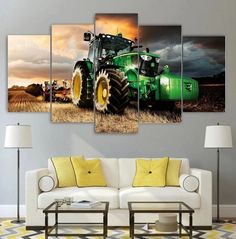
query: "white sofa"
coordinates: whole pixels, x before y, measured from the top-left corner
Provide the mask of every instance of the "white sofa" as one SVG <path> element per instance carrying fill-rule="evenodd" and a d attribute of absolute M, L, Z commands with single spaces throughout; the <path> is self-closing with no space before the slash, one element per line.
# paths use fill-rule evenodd
<path fill-rule="evenodd" d="M 127 201 L 182 201 L 186 203 L 195 210 L 193 217 L 193 226 L 200 228 L 211 228 L 212 224 L 212 175 L 210 171 L 195 169 L 189 167 L 189 160 L 185 158 L 181 158 L 182 162 L 181 165 L 180 174 L 188 174 L 195 175 L 199 180 L 200 184 L 197 192 L 186 192 L 183 188 L 179 187 L 132 187 L 133 179 L 135 175 L 136 166 L 135 164 L 136 158 L 101 158 L 102 165 L 108 187 L 90 187 L 80 188 L 76 187 L 56 188 L 49 192 L 41 192 L 38 186 L 38 181 L 42 176 L 55 173 L 50 159 L 47 168 L 46 168 L 26 172 L 26 223 L 27 229 L 38 228 L 44 226 L 44 218 L 43 209 L 56 199 L 71 196 L 76 200 L 90 200 L 109 201 L 109 205 L 108 226 L 129 226 L 129 216 L 127 206 Z M 82 219 L 76 214 L 64 214 L 60 216 L 60 220 L 66 222 L 89 222 L 98 220 L 102 220 L 99 215 L 83 214 Z M 140 214 L 136 217 L 139 222 L 153 222 L 157 219 L 158 215 L 152 214 Z M 183 223 L 188 226 L 188 215 L 183 215 Z M 54 218 L 50 216 L 49 221 L 50 224 L 54 223 Z"/>

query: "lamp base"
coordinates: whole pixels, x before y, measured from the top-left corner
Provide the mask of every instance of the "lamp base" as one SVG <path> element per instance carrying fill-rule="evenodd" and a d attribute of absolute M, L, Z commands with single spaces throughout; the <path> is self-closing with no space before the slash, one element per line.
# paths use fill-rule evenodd
<path fill-rule="evenodd" d="M 213 223 L 226 223 L 226 220 L 220 219 L 218 219 L 214 218 L 213 221 Z"/>
<path fill-rule="evenodd" d="M 25 220 L 19 220 L 15 219 L 17 220 L 12 220 L 11 223 L 16 224 L 21 224 L 25 223 Z"/>

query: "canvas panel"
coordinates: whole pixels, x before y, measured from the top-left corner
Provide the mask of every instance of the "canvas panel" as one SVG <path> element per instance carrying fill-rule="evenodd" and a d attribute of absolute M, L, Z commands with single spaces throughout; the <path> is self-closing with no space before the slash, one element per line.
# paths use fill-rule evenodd
<path fill-rule="evenodd" d="M 96 36 L 95 53 L 95 63 L 96 69 L 94 94 L 95 106 L 95 131 L 98 133 L 137 133 L 138 129 L 138 61 L 137 63 L 138 55 L 137 41 L 138 37 L 138 18 L 137 14 L 96 14 L 95 27 Z"/>
<path fill-rule="evenodd" d="M 183 74 L 195 80 L 198 86 L 188 85 L 183 82 L 183 91 L 189 91 L 194 90 L 194 87 L 196 87 L 198 91 L 198 97 L 195 101 L 191 101 L 188 99 L 184 100 L 184 112 L 225 112 L 225 36 L 183 36 Z"/>
<path fill-rule="evenodd" d="M 50 94 L 46 87 L 50 80 L 50 35 L 9 35 L 8 38 L 8 112 L 48 112 L 50 105 L 48 96 Z"/>
<path fill-rule="evenodd" d="M 52 39 L 51 58 L 52 62 L 51 77 L 52 92 L 51 113 L 51 118 L 52 122 L 68 122 L 91 123 L 94 121 L 93 103 L 93 60 L 88 61 L 89 47 L 89 43 L 84 40 L 84 33 L 94 31 L 94 26 L 87 24 L 81 24 L 77 25 L 52 25 L 51 33 Z"/>
<path fill-rule="evenodd" d="M 140 84 L 140 94 L 139 98 L 140 110 L 140 123 L 177 123 L 181 122 L 181 100 L 182 96 L 181 91 L 182 84 L 181 73 L 182 55 L 181 30 L 181 26 L 163 25 L 139 25 L 140 61 L 140 72 L 139 76 Z"/>

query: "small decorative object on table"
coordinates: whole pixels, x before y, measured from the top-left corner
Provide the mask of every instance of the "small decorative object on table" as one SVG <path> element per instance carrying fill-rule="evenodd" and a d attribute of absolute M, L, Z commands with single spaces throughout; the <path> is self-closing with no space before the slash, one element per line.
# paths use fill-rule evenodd
<path fill-rule="evenodd" d="M 101 203 L 100 201 L 93 201 L 83 200 L 81 201 L 71 203 L 71 207 L 72 206 L 79 208 L 91 208 L 95 207 L 102 204 Z"/>
<path fill-rule="evenodd" d="M 64 197 L 64 201 L 66 204 L 67 205 L 71 205 L 73 202 L 73 197 Z"/>
<path fill-rule="evenodd" d="M 155 224 L 156 228 L 157 231 L 164 232 L 173 232 L 177 231 L 177 214 L 169 214 L 165 213 L 167 214 L 159 214 L 159 220 L 157 220 Z"/>
<path fill-rule="evenodd" d="M 54 200 L 56 204 L 56 206 L 58 206 L 59 207 L 63 205 L 64 201 L 64 199 L 56 199 Z"/>

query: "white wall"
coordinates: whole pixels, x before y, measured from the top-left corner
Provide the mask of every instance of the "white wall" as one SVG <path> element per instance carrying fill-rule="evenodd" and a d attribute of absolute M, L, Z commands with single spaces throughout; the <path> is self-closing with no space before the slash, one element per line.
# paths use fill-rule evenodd
<path fill-rule="evenodd" d="M 48 156 L 82 154 L 88 156 L 129 157 L 142 156 L 159 156 L 163 155 L 189 158 L 192 166 L 214 171 L 214 181 L 216 170 L 216 151 L 203 149 L 205 125 L 218 123 L 231 125 L 236 140 L 236 62 L 236 33 L 235 29 L 236 15 L 236 0 L 230 0 L 141 0 L 121 0 L 117 1 L 111 0 L 39 0 L 0 0 L 0 100 L 1 104 L 0 109 L 0 204 L 14 204 L 16 196 L 16 151 L 3 148 L 5 128 L 5 124 L 14 124 L 18 122 L 32 125 L 34 145 L 33 149 L 22 150 L 21 159 L 21 177 L 22 181 L 21 190 L 21 203 L 24 203 L 24 173 L 28 170 L 41 167 L 46 167 Z M 89 124 L 51 124 L 49 114 L 43 113 L 7 113 L 7 34 L 50 34 L 50 24 L 61 23 L 92 23 L 94 19 L 94 14 L 100 12 L 139 13 L 139 24 L 182 24 L 184 35 L 226 35 L 226 113 L 184 113 L 182 123 L 174 125 L 140 125 L 139 133 L 134 135 L 99 135 L 94 133 L 94 126 Z M 236 148 L 221 151 L 221 192 L 223 204 L 236 204 L 236 191 L 234 190 L 236 179 Z"/>

